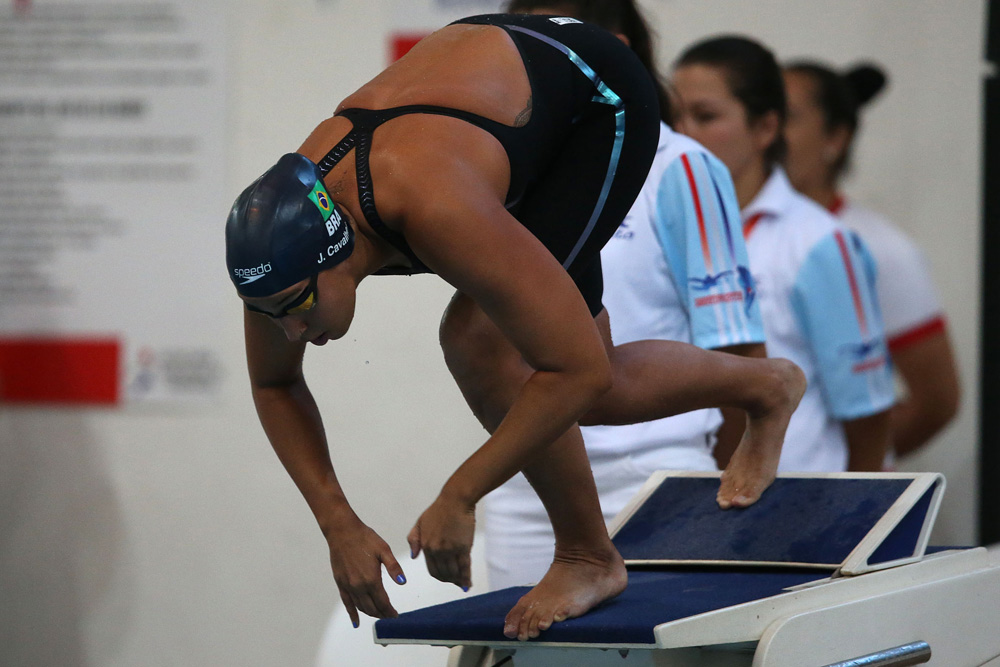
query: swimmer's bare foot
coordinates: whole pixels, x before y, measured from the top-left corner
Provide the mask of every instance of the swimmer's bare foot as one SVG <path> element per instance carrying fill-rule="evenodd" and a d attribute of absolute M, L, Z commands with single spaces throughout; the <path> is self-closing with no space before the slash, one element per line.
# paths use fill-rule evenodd
<path fill-rule="evenodd" d="M 761 385 L 762 392 L 760 407 L 748 413 L 747 427 L 722 476 L 717 501 L 722 510 L 732 507 L 746 507 L 757 501 L 763 492 L 774 480 L 788 423 L 806 388 L 806 379 L 800 368 L 792 362 L 785 359 L 769 359 L 770 368 Z"/>
<path fill-rule="evenodd" d="M 602 602 L 618 595 L 627 587 L 627 574 L 623 559 L 609 544 L 610 551 L 599 554 L 589 554 L 562 552 L 557 548 L 553 564 L 539 583 L 522 597 L 506 616 L 504 630 L 505 637 L 522 641 L 539 636 L 540 632 L 547 629 L 554 623 L 582 615 Z"/>

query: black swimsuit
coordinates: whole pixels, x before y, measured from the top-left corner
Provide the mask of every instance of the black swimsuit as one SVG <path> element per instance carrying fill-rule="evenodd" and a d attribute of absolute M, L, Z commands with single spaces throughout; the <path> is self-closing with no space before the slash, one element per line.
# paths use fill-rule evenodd
<path fill-rule="evenodd" d="M 527 185 L 526 171 L 524 167 L 533 164 L 520 130 L 525 129 L 512 127 L 466 111 L 430 105 L 407 105 L 383 110 L 373 110 L 354 108 L 342 110 L 335 115 L 344 117 L 352 122 L 352 130 L 317 164 L 324 175 L 354 148 L 357 152 L 355 157 L 360 206 L 367 221 L 378 234 L 407 256 L 413 267 L 389 267 L 378 272 L 400 274 L 425 273 L 430 271 L 412 251 L 401 234 L 385 225 L 377 212 L 369 164 L 369 157 L 373 134 L 376 128 L 388 121 L 403 115 L 416 114 L 434 114 L 458 118 L 484 129 L 497 139 L 504 148 L 511 166 L 510 183 L 506 202 L 508 209 L 520 199 Z"/>
<path fill-rule="evenodd" d="M 354 149 L 360 207 L 370 227 L 407 257 L 412 267 L 387 267 L 378 273 L 420 273 L 430 271 L 411 250 L 402 234 L 387 227 L 377 212 L 368 161 L 374 129 L 398 116 L 419 113 L 456 117 L 483 129 L 498 140 L 506 152 L 510 166 L 510 183 L 505 204 L 508 210 L 548 248 L 575 280 L 595 316 L 601 309 L 602 282 L 599 252 L 623 219 L 642 186 L 656 150 L 659 128 L 659 116 L 655 89 L 643 65 L 619 39 L 595 26 L 564 18 L 504 14 L 471 17 L 455 23 L 491 25 L 504 29 L 516 44 L 528 74 L 533 103 L 528 123 L 515 128 L 463 110 L 427 105 L 410 105 L 381 110 L 345 109 L 336 114 L 350 120 L 354 127 L 318 164 L 324 175 Z"/>

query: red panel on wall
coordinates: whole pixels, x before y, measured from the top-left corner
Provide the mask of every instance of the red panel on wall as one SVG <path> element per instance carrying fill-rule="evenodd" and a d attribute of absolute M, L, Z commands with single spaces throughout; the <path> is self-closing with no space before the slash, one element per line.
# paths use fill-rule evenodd
<path fill-rule="evenodd" d="M 402 57 L 418 42 L 431 33 L 425 32 L 423 33 L 397 33 L 390 36 L 390 63 L 394 62 Z"/>
<path fill-rule="evenodd" d="M 0 338 L 0 402 L 25 403 L 91 404 L 106 405 L 118 404 L 120 397 L 120 342 L 114 338 Z"/>

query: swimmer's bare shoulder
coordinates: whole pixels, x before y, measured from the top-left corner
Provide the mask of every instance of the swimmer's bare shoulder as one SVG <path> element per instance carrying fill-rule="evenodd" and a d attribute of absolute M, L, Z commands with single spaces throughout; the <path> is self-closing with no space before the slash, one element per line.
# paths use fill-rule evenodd
<path fill-rule="evenodd" d="M 512 126 L 516 125 L 519 116 L 528 107 L 531 96 L 530 84 L 519 51 L 503 29 L 493 26 L 459 24 L 445 27 L 422 40 L 409 52 L 347 98 L 338 106 L 338 110 L 346 108 L 382 109 L 411 104 L 427 104 L 464 110 Z"/>

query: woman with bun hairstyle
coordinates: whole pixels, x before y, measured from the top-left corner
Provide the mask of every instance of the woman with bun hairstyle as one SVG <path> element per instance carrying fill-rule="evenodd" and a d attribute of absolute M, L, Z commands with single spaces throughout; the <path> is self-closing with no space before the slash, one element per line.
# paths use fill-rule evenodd
<path fill-rule="evenodd" d="M 859 111 L 882 90 L 887 80 L 879 68 L 863 63 L 842 75 L 824 64 L 802 61 L 784 67 L 789 116 L 785 132 L 788 149 L 784 162 L 793 185 L 837 216 L 843 224 L 856 231 L 870 247 L 878 265 L 877 290 L 893 364 L 907 390 L 891 411 L 890 428 L 892 450 L 901 456 L 913 452 L 925 444 L 957 415 L 960 394 L 958 374 L 944 316 L 924 254 L 912 239 L 877 213 L 844 198 L 839 182 L 849 167 L 852 147 L 859 125 Z"/>
<path fill-rule="evenodd" d="M 743 229 L 762 314 L 769 356 L 789 358 L 805 371 L 809 386 L 789 425 L 778 471 L 880 471 L 888 445 L 889 410 L 894 400 L 891 372 L 874 285 L 875 263 L 861 241 L 812 200 L 794 190 L 779 163 L 784 151 L 783 131 L 786 103 L 781 71 L 770 51 L 755 41 L 737 35 L 708 39 L 686 49 L 675 65 L 673 83 L 680 105 L 678 128 L 716 154 L 731 170 L 743 219 Z M 724 466 L 726 452 L 716 448 L 717 457 Z"/>

